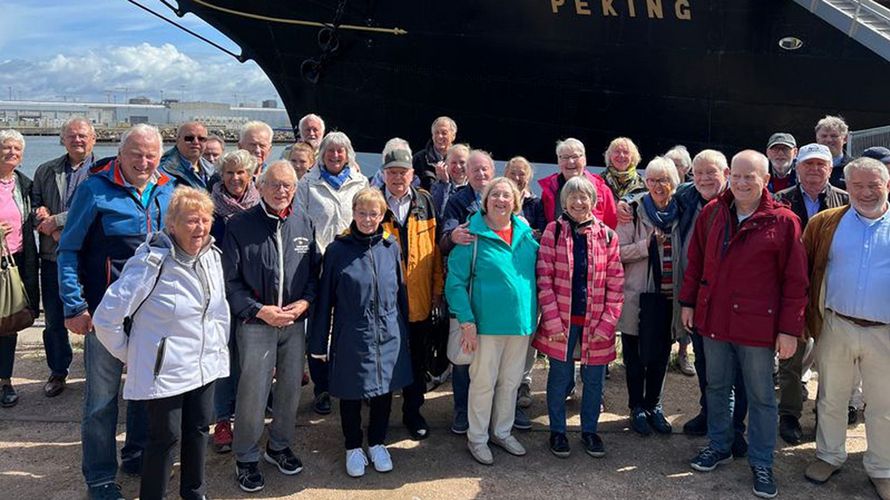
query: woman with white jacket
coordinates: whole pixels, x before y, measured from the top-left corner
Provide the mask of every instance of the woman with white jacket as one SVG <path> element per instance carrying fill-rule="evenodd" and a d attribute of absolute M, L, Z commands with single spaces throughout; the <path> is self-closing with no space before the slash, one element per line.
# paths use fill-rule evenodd
<path fill-rule="evenodd" d="M 126 264 L 119 279 L 108 288 L 94 316 L 97 337 L 112 355 L 127 364 L 128 374 L 124 388 L 124 398 L 130 400 L 147 400 L 149 442 L 144 452 L 140 491 L 140 497 L 147 500 L 164 498 L 168 484 L 177 442 L 181 440 L 181 475 L 180 496 L 185 499 L 201 499 L 207 494 L 204 473 L 209 425 L 213 416 L 213 381 L 229 375 L 228 337 L 230 319 L 219 252 L 209 234 L 212 221 L 213 203 L 207 194 L 192 188 L 181 187 L 176 189 L 170 202 L 163 232 L 152 233 Z"/>

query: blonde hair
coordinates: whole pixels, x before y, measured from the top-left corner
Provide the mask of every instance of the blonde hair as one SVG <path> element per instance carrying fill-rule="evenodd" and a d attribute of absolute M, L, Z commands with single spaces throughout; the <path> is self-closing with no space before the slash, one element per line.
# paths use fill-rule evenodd
<path fill-rule="evenodd" d="M 526 158 L 522 156 L 515 156 L 506 163 L 505 171 L 505 175 L 512 167 L 518 167 L 524 169 L 530 181 L 534 174 L 534 168 L 530 162 Z"/>
<path fill-rule="evenodd" d="M 372 187 L 367 187 L 358 191 L 354 196 L 352 202 L 352 206 L 353 212 L 359 205 L 368 204 L 377 204 L 381 211 L 385 213 L 388 207 L 385 199 L 382 193 L 379 189 Z"/>
<path fill-rule="evenodd" d="M 186 186 L 180 186 L 175 189 L 172 195 L 164 221 L 166 226 L 171 226 L 181 218 L 183 214 L 193 211 L 197 211 L 210 216 L 212 221 L 214 210 L 214 205 L 212 200 L 206 192 Z"/>
<path fill-rule="evenodd" d="M 484 189 L 481 198 L 482 213 L 485 214 L 487 210 L 487 202 L 491 192 L 497 185 L 507 185 L 512 193 L 513 195 L 513 213 L 516 214 L 520 213 L 522 206 L 522 196 L 514 182 L 510 179 L 506 177 L 495 177 Z"/>
<path fill-rule="evenodd" d="M 630 138 L 624 137 L 619 137 L 612 140 L 604 154 L 605 165 L 610 168 L 611 162 L 610 158 L 612 151 L 620 144 L 624 144 L 630 151 L 630 167 L 635 167 L 641 162 L 641 155 L 636 145 Z"/>

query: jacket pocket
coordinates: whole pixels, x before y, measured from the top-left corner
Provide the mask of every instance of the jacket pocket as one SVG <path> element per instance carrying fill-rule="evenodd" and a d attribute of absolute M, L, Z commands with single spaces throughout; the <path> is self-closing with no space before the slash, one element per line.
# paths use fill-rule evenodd
<path fill-rule="evenodd" d="M 158 377 L 163 366 L 165 356 L 166 348 L 166 342 L 167 338 L 163 337 L 160 341 L 157 350 L 153 372 L 155 378 Z"/>
<path fill-rule="evenodd" d="M 732 338 L 747 338 L 753 340 L 760 340 L 771 341 L 775 332 L 776 322 L 776 305 L 768 299 L 742 296 L 734 294 L 731 298 L 731 309 L 730 330 Z"/>

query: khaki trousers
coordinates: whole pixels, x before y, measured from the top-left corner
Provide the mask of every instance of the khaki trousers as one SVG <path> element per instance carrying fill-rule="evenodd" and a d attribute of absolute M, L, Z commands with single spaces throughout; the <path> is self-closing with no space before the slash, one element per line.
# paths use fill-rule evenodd
<path fill-rule="evenodd" d="M 469 442 L 476 444 L 488 443 L 489 437 L 489 427 L 493 427 L 491 434 L 502 440 L 510 435 L 514 421 L 517 391 L 522 379 L 524 365 L 530 340 L 530 336 L 508 335 L 478 335 L 478 346 L 469 369 L 470 379 L 468 413 L 469 430 L 467 434 Z"/>
<path fill-rule="evenodd" d="M 890 326 L 874 327 L 859 327 L 826 309 L 824 325 L 816 347 L 816 362 L 819 373 L 819 382 L 817 406 L 818 414 L 818 423 L 816 436 L 817 458 L 836 466 L 842 465 L 847 457 L 845 446 L 847 423 L 847 408 L 857 369 L 861 372 L 863 391 L 866 400 L 865 417 L 867 448 L 863 458 L 864 468 L 871 478 L 890 478 L 890 392 L 886 385 L 886 380 L 890 375 Z"/>

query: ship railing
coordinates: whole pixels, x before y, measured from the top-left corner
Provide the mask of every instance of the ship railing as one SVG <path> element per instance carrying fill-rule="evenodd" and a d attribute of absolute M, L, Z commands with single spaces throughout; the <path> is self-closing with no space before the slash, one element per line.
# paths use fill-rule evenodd
<path fill-rule="evenodd" d="M 849 132 L 846 148 L 847 154 L 852 157 L 858 157 L 866 149 L 870 147 L 877 146 L 890 147 L 890 125 L 885 126 Z"/>
<path fill-rule="evenodd" d="M 862 44 L 886 60 L 890 62 L 890 8 L 873 0 L 793 0 L 836 28 Z"/>

